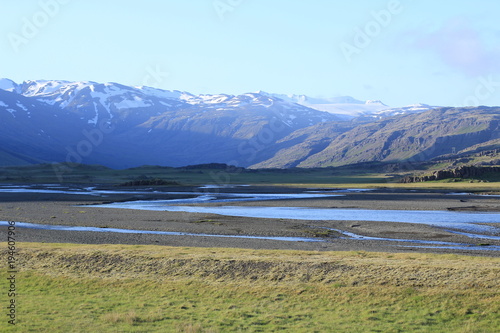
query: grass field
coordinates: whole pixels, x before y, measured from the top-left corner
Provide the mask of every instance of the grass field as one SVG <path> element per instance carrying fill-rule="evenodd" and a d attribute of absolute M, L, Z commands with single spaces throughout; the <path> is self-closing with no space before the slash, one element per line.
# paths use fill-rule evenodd
<path fill-rule="evenodd" d="M 500 191 L 500 182 L 480 183 L 456 182 L 437 182 L 409 183 L 385 183 L 363 182 L 361 181 L 357 183 L 304 183 L 294 183 L 272 184 L 276 186 L 297 187 L 333 188 L 377 188 L 400 189 L 419 189 L 423 190 L 427 189 L 432 190 L 451 190 L 463 192 L 487 192 L 492 191 L 496 192 Z"/>
<path fill-rule="evenodd" d="M 0 328 L 4 332 L 323 332 L 500 332 L 500 297 L 499 292 L 500 258 L 471 257 L 454 255 L 406 254 L 355 252 L 323 252 L 165 247 L 157 246 L 46 244 L 37 243 L 20 243 L 17 263 L 19 270 L 16 277 L 17 326 L 10 328 L 4 315 Z M 5 281 L 0 285 L 5 291 L 8 287 Z M 2 290 L 4 305 L 8 301 Z M 2 251 L 3 262 L 8 261 Z"/>
<path fill-rule="evenodd" d="M 237 171 L 218 169 L 187 169 L 153 166 L 146 166 L 123 170 L 116 170 L 98 166 L 79 165 L 73 168 L 65 167 L 54 167 L 50 165 L 39 165 L 35 166 L 15 167 L 6 167 L 0 168 L 0 182 L 7 183 L 25 183 L 29 184 L 48 183 L 118 184 L 139 179 L 160 179 L 177 182 L 182 185 L 216 184 L 220 185 L 237 184 L 270 185 L 298 187 L 353 188 L 371 188 L 444 189 L 471 191 L 500 191 L 500 181 L 481 182 L 466 180 L 457 182 L 448 180 L 408 184 L 398 183 L 398 175 L 390 175 L 363 168 L 351 169 L 347 167 L 335 168 L 305 169 L 269 169 Z M 63 172 L 58 172 L 58 168 L 62 168 Z"/>
<path fill-rule="evenodd" d="M 272 170 L 251 170 L 199 169 L 184 169 L 155 166 L 146 166 L 123 170 L 116 170 L 98 166 L 81 165 L 71 168 L 66 166 L 36 165 L 37 166 L 7 167 L 0 168 L 0 182 L 49 183 L 102 183 L 117 184 L 136 179 L 158 178 L 175 181 L 186 185 L 209 184 L 261 184 L 284 183 L 339 183 L 346 182 L 385 183 L 390 179 L 386 176 L 361 170 L 304 169 Z"/>

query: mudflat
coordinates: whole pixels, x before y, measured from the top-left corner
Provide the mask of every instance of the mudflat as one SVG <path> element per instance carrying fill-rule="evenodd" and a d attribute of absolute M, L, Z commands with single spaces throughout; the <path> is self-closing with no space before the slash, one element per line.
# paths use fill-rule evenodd
<path fill-rule="evenodd" d="M 472 238 L 436 227 L 417 223 L 403 223 L 378 221 L 302 220 L 279 218 L 258 218 L 227 216 L 216 214 L 101 208 L 94 205 L 113 202 L 180 199 L 194 197 L 200 193 L 200 189 L 193 187 L 171 188 L 163 187 L 157 191 L 136 189 L 128 189 L 100 196 L 84 194 L 20 192 L 0 193 L 0 220 L 41 224 L 100 228 L 103 232 L 88 231 L 17 228 L 17 241 L 22 242 L 69 243 L 88 244 L 132 244 L 200 247 L 225 247 L 259 249 L 276 249 L 338 251 L 417 252 L 450 253 L 499 257 L 500 251 L 492 250 L 500 245 L 500 240 Z M 450 193 L 437 190 L 407 190 L 379 189 L 363 192 L 350 191 L 337 193 L 319 189 L 307 189 L 267 186 L 248 186 L 231 188 L 202 190 L 209 195 L 223 197 L 223 193 L 301 193 L 305 191 L 316 191 L 340 195 L 317 198 L 231 202 L 211 202 L 191 204 L 201 206 L 298 207 L 340 209 L 465 211 L 463 212 L 500 212 L 500 197 Z M 106 232 L 109 228 L 189 233 L 197 235 L 177 235 Z M 273 239 L 227 237 L 215 237 L 215 235 L 269 237 L 300 237 L 314 241 L 288 241 Z M 464 245 L 456 248 L 410 242 L 414 240 L 457 243 Z M 334 230 L 355 234 L 362 237 L 352 238 Z"/>

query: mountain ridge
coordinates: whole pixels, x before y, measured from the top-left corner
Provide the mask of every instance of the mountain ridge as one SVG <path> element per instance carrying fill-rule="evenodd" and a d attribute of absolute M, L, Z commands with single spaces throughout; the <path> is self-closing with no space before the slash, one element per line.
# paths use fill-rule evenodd
<path fill-rule="evenodd" d="M 391 108 L 379 101 L 360 101 L 347 96 L 330 99 L 316 99 L 303 95 L 284 95 L 259 92 L 240 94 L 194 95 L 188 92 L 122 85 L 118 83 L 77 82 L 58 80 L 32 80 L 18 84 L 8 79 L 0 79 L 0 165 L 8 165 L 59 162 L 99 164 L 115 168 L 128 168 L 146 164 L 176 166 L 210 163 L 222 163 L 253 168 L 327 167 L 375 161 L 398 162 L 417 160 L 428 160 L 457 151 L 472 149 L 486 149 L 489 143 L 499 139 L 500 108 L 492 107 L 460 108 L 440 107 L 418 104 L 400 108 Z M 358 107 L 356 117 L 318 110 L 318 105 L 339 106 L 342 102 L 352 108 Z"/>
<path fill-rule="evenodd" d="M 251 93 L 239 95 L 193 95 L 185 92 L 123 86 L 115 83 L 76 82 L 62 81 L 27 81 L 18 85 L 10 81 L 2 80 L 0 86 L 5 88 L 0 96 L 0 118 L 2 126 L 16 129 L 16 133 L 32 133 L 27 136 L 18 136 L 4 130 L 0 136 L 5 148 L 15 155 L 20 151 L 29 151 L 32 157 L 44 161 L 61 161 L 61 156 L 81 162 L 93 164 L 97 163 L 120 168 L 150 163 L 177 166 L 192 164 L 209 163 L 216 159 L 221 162 L 236 162 L 247 167 L 257 160 L 261 145 L 268 145 L 297 129 L 318 123 L 337 120 L 336 116 L 300 105 L 289 103 L 277 98 Z M 65 122 L 58 123 L 62 133 L 55 131 L 45 134 L 56 117 L 65 117 Z M 93 133 L 99 138 L 93 143 L 88 133 Z M 34 140 L 33 135 L 43 136 L 43 140 Z M 29 117 L 36 114 L 36 122 Z M 109 126 L 113 131 L 102 130 Z M 31 141 L 41 141 L 42 145 Z"/>

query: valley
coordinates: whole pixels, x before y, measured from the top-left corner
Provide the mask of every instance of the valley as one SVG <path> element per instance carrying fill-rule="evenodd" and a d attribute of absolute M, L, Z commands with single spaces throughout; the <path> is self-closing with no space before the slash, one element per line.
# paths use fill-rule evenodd
<path fill-rule="evenodd" d="M 109 83 L 29 80 L 20 84 L 4 79 L 0 83 L 0 229 L 15 232 L 17 277 L 20 303 L 17 325 L 26 331 L 45 330 L 75 331 L 75 325 L 85 327 L 90 319 L 94 330 L 131 332 L 224 332 L 229 330 L 310 332 L 315 330 L 364 331 L 418 330 L 475 332 L 498 329 L 498 275 L 500 203 L 499 142 L 500 107 L 437 107 L 421 104 L 393 109 L 378 101 L 360 101 L 350 97 L 316 99 L 301 95 L 282 95 L 259 92 L 236 95 L 202 95 Z"/>

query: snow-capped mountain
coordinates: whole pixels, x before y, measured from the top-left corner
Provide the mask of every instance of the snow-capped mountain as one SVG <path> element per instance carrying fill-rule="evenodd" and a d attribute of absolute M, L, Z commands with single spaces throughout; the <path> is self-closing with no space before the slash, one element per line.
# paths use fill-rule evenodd
<path fill-rule="evenodd" d="M 126 167 L 145 164 L 158 164 L 175 166 L 200 163 L 219 162 L 247 166 L 262 158 L 258 156 L 263 147 L 273 144 L 285 136 L 298 129 L 324 122 L 340 120 L 334 115 L 265 94 L 251 93 L 239 95 L 194 95 L 186 92 L 161 90 L 149 87 L 132 87 L 114 83 L 78 82 L 48 80 L 26 81 L 19 84 L 3 78 L 0 82 L 0 127 L 9 127 L 0 134 L 3 145 L 0 149 L 0 155 L 8 156 L 10 160 L 26 160 L 25 156 L 19 156 L 19 151 L 29 151 L 30 160 L 53 161 L 77 160 L 84 163 L 97 163 L 115 167 Z M 35 138 L 39 141 L 36 145 L 31 140 Z M 18 133 L 30 133 L 25 136 Z M 85 145 L 87 151 L 82 150 Z"/>
<path fill-rule="evenodd" d="M 290 94 L 289 95 L 283 94 L 272 94 L 261 91 L 256 92 L 263 95 L 277 97 L 286 101 L 303 105 L 311 105 L 334 104 L 364 104 L 364 102 L 349 96 L 344 96 L 328 98 L 323 98 L 311 97 L 306 95 L 302 95 Z"/>
<path fill-rule="evenodd" d="M 367 101 L 363 103 L 338 103 L 316 104 L 309 105 L 309 107 L 322 111 L 328 112 L 335 115 L 339 116 L 346 120 L 352 119 L 361 116 L 374 114 L 385 110 L 389 108 L 388 106 L 383 103 L 379 101 Z"/>
<path fill-rule="evenodd" d="M 0 165 L 15 165 L 58 162 L 97 164 L 118 168 L 132 167 L 146 164 L 174 166 L 216 162 L 248 167 L 305 167 L 332 166 L 371 161 L 395 161 L 414 158 L 432 158 L 456 149 L 463 149 L 479 144 L 489 148 L 498 138 L 499 108 L 436 108 L 422 103 L 400 108 L 391 108 L 379 101 L 360 101 L 348 96 L 325 99 L 313 98 L 303 95 L 279 95 L 260 92 L 241 94 L 194 95 L 187 92 L 162 90 L 149 87 L 134 87 L 113 83 L 80 82 L 37 80 L 18 84 L 8 79 L 0 79 Z M 54 171 L 63 178 L 71 168 L 60 169 Z M 214 177 L 229 177 L 215 174 Z"/>
<path fill-rule="evenodd" d="M 163 91 L 148 89 L 141 89 L 122 85 L 115 83 L 77 82 L 40 80 L 38 81 L 27 81 L 15 86 L 14 92 L 64 110 L 69 110 L 79 115 L 90 124 L 98 125 L 99 119 L 112 119 L 123 111 L 133 109 L 150 109 L 149 112 L 142 112 L 144 117 L 151 116 L 165 110 L 169 110 L 185 106 L 181 98 L 186 93 Z M 150 112 L 154 109 L 153 114 Z"/>
<path fill-rule="evenodd" d="M 359 117 L 370 117 L 379 118 L 408 113 L 422 112 L 434 108 L 425 104 L 418 104 L 402 107 L 398 107 L 394 108 L 389 106 L 378 100 L 370 100 L 364 101 L 358 100 L 350 96 L 344 96 L 329 98 L 315 98 L 304 95 L 299 95 L 271 94 L 260 91 L 259 93 L 264 95 L 276 97 L 288 102 L 295 103 L 314 109 L 330 113 L 338 117 L 343 120 L 350 120 Z"/>
<path fill-rule="evenodd" d="M 213 111 L 245 110 L 251 108 L 252 110 L 269 109 L 291 126 L 295 122 L 294 119 L 308 117 L 309 125 L 321 121 L 338 120 L 324 112 L 319 112 L 315 110 L 290 101 L 284 101 L 269 95 L 256 93 L 249 93 L 235 96 L 226 94 L 208 95 L 194 95 L 187 92 L 163 90 L 149 87 L 132 87 L 114 83 L 78 82 L 41 80 L 35 81 L 26 81 L 19 85 L 9 79 L 3 79 L 0 83 L 0 87 L 5 87 L 4 90 L 15 92 L 26 97 L 31 97 L 50 105 L 80 113 L 88 112 L 91 117 L 88 121 L 95 124 L 100 115 L 111 119 L 125 110 L 140 109 L 142 113 L 150 116 L 159 115 L 164 112 L 182 109 L 194 109 L 200 112 Z M 143 109 L 149 109 L 148 113 Z"/>

